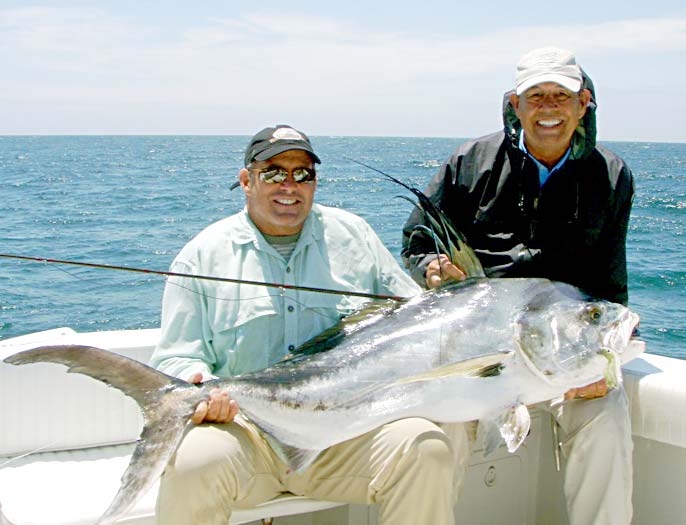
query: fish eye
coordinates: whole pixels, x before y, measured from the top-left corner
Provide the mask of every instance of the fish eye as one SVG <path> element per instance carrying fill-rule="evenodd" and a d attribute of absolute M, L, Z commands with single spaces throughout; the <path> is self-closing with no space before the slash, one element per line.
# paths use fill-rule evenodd
<path fill-rule="evenodd" d="M 596 323 L 600 320 L 602 316 L 602 312 L 600 308 L 596 306 L 589 306 L 586 310 L 586 317 L 587 315 L 589 321 L 592 322 Z"/>

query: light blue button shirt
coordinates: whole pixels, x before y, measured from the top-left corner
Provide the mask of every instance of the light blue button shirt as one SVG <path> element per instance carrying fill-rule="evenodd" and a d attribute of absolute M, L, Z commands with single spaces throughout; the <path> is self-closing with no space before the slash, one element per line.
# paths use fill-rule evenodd
<path fill-rule="evenodd" d="M 524 138 L 524 131 L 522 130 L 520 134 L 519 145 L 519 149 L 526 153 L 537 165 L 539 172 L 539 178 L 540 186 L 542 187 L 552 173 L 558 170 L 562 167 L 569 157 L 571 152 L 571 147 L 569 148 L 560 160 L 552 169 L 548 169 L 545 165 L 541 163 L 529 153 L 525 145 Z"/>
<path fill-rule="evenodd" d="M 169 278 L 164 292 L 160 340 L 150 363 L 165 373 L 185 379 L 200 371 L 205 377 L 226 377 L 261 369 L 273 364 L 299 345 L 333 325 L 342 317 L 366 302 L 364 298 L 183 278 Z M 288 262 L 266 241 L 244 210 L 209 226 L 185 246 L 171 265 L 171 271 L 199 275 L 228 277 L 237 279 L 410 297 L 422 291 L 402 269 L 365 220 L 348 212 L 315 204 Z"/>

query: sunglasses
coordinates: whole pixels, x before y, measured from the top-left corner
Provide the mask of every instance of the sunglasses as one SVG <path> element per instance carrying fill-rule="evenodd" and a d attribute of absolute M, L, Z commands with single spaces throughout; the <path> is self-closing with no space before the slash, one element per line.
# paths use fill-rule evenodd
<path fill-rule="evenodd" d="M 256 170 L 259 175 L 260 180 L 268 184 L 280 184 L 286 181 L 290 170 L 276 167 L 263 168 L 265 169 Z M 306 183 L 310 184 L 314 182 L 316 178 L 316 171 L 311 168 L 296 168 L 290 171 L 291 172 L 296 183 Z"/>

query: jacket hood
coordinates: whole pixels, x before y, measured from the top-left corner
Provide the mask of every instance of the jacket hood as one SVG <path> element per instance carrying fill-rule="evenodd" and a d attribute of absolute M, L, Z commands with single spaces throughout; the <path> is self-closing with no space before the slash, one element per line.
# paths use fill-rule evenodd
<path fill-rule="evenodd" d="M 593 82 L 582 68 L 582 73 L 583 81 L 581 89 L 589 89 L 591 97 L 586 113 L 579 123 L 572 138 L 571 152 L 570 156 L 574 159 L 584 158 L 592 152 L 596 144 L 596 112 L 597 106 L 596 95 Z M 514 147 L 518 147 L 519 136 L 521 131 L 521 123 L 519 119 L 516 115 L 515 111 L 509 100 L 510 96 L 514 93 L 514 89 L 504 93 L 503 104 L 503 119 L 506 134 L 511 141 Z"/>

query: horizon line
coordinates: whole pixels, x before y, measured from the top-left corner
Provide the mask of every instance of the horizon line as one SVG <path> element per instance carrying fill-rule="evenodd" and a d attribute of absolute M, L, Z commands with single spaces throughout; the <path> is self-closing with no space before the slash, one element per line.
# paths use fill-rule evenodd
<path fill-rule="evenodd" d="M 0 138 L 45 137 L 45 138 L 56 137 L 168 137 L 250 137 L 253 134 L 211 133 L 0 133 Z M 471 137 L 461 137 L 449 135 L 369 135 L 323 134 L 308 133 L 309 137 L 330 138 L 379 138 L 402 139 L 451 139 L 465 141 L 476 139 L 483 135 Z M 635 143 L 686 144 L 686 139 L 657 140 L 653 139 L 636 139 L 632 140 L 622 139 L 597 139 L 597 142 L 604 143 L 616 142 Z"/>

